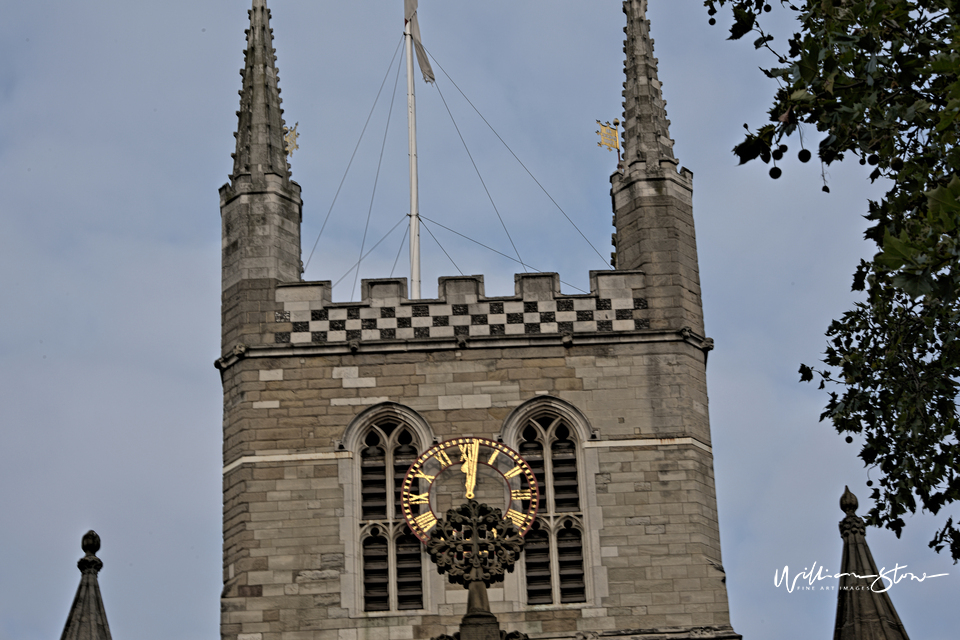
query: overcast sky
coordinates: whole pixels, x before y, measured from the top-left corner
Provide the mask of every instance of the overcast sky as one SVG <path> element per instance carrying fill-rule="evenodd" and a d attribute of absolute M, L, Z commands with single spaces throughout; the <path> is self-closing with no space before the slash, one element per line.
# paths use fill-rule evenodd
<path fill-rule="evenodd" d="M 213 362 L 219 355 L 219 189 L 231 171 L 248 1 L 0 0 L 0 292 L 0 513 L 4 569 L 0 577 L 0 640 L 37 640 L 58 637 L 79 580 L 80 537 L 91 527 L 102 536 L 100 584 L 115 639 L 217 638 L 221 576 L 221 386 Z M 727 43 L 725 26 L 709 27 L 701 0 L 651 0 L 650 17 L 677 158 L 695 173 L 694 203 L 707 334 L 717 342 L 707 367 L 722 547 L 733 627 L 747 638 L 797 640 L 832 636 L 836 591 L 789 592 L 774 586 L 774 570 L 840 566 L 839 499 L 845 484 L 868 506 L 867 473 L 849 445 L 818 420 L 825 394 L 796 381 L 799 363 L 814 364 L 823 349 L 825 327 L 851 305 L 850 278 L 858 259 L 872 253 L 862 238 L 866 197 L 880 194 L 855 162 L 828 168 L 830 195 L 823 194 L 819 164 L 785 161 L 783 178 L 773 182 L 761 164 L 738 167 L 731 151 L 745 123 L 761 123 L 773 88 L 756 69 L 764 61 L 748 43 Z M 611 251 L 609 180 L 616 156 L 596 146 L 595 121 L 621 117 L 623 15 L 619 0 L 491 0 L 476 2 L 421 0 L 419 25 L 438 77 L 437 88 L 418 83 L 422 215 L 506 253 L 513 253 L 440 97 L 442 93 L 526 265 L 560 273 L 567 293 L 588 288 L 588 272 L 606 265 L 502 146 L 446 76 L 445 70 L 604 257 Z M 369 211 L 368 249 L 407 212 L 403 79 L 387 126 L 396 70 L 390 63 L 402 35 L 402 0 L 273 0 L 275 39 L 287 122 L 299 122 L 300 141 L 291 163 L 304 195 L 303 256 L 309 256 L 385 75 L 386 86 L 304 277 L 337 281 L 334 300 L 356 299 L 353 276 Z M 877 565 L 950 576 L 895 585 L 889 592 L 911 637 L 934 640 L 957 637 L 959 569 L 925 547 L 938 519 L 910 518 L 902 539 L 872 528 L 867 534 Z M 517 264 L 428 223 L 456 267 L 423 231 L 423 295 L 435 296 L 438 275 L 484 274 L 487 295 L 511 295 Z M 363 262 L 360 277 L 388 277 L 401 246 L 402 224 Z M 376 194 L 371 191 L 385 130 L 387 139 Z M 405 247 L 394 275 L 406 275 Z"/>

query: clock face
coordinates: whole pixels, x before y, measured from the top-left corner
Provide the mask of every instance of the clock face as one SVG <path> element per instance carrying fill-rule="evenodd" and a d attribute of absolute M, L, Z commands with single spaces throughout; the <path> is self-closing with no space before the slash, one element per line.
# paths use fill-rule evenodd
<path fill-rule="evenodd" d="M 518 453 L 501 443 L 483 438 L 466 437 L 448 440 L 435 445 L 420 455 L 407 472 L 401 485 L 400 500 L 403 513 L 410 528 L 419 539 L 426 542 L 440 515 L 470 500 L 475 500 L 501 510 L 505 518 L 510 519 L 524 536 L 535 520 L 539 499 L 538 485 L 533 471 Z"/>

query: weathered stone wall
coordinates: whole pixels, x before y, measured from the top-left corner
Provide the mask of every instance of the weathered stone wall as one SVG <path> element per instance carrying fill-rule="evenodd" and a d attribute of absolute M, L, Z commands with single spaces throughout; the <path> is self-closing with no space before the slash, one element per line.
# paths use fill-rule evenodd
<path fill-rule="evenodd" d="M 221 257 L 222 273 L 222 348 L 225 353 L 239 344 L 248 345 L 257 344 L 261 338 L 264 312 L 277 308 L 275 292 L 279 282 L 294 282 L 300 280 L 300 229 L 302 202 L 300 198 L 300 187 L 294 182 L 269 174 L 257 174 L 240 176 L 220 188 L 222 239 Z"/>
<path fill-rule="evenodd" d="M 481 348 L 472 346 L 435 352 L 367 353 L 296 357 L 251 357 L 252 350 L 224 373 L 224 384 L 233 387 L 225 397 L 226 425 L 224 460 L 228 464 L 243 455 L 271 450 L 333 447 L 353 417 L 374 403 L 394 401 L 420 412 L 439 435 L 454 437 L 466 434 L 485 437 L 497 436 L 509 411 L 531 397 L 548 394 L 564 399 L 584 413 L 602 439 L 693 437 L 710 445 L 702 351 L 679 339 L 673 343 L 658 341 L 628 344 Z M 685 353 L 675 353 L 678 343 Z"/>
<path fill-rule="evenodd" d="M 664 161 L 651 169 L 643 163 L 626 168 L 625 173 L 615 173 L 611 178 L 615 225 L 616 269 L 639 269 L 645 273 L 647 286 L 646 294 L 650 309 L 661 316 L 665 324 L 676 330 L 686 326 L 701 335 L 704 331 L 697 251 L 692 208 L 692 173 L 685 169 L 678 173 L 674 162 Z M 645 173 L 648 169 L 653 172 L 652 176 Z"/>

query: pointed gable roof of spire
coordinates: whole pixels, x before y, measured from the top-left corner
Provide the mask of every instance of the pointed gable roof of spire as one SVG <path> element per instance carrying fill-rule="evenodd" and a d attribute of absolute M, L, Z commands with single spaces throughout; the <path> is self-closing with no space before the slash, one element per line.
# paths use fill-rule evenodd
<path fill-rule="evenodd" d="M 879 572 L 865 539 L 865 525 L 863 520 L 855 515 L 858 504 L 856 496 L 846 487 L 840 501 L 841 510 L 847 515 L 839 524 L 843 545 L 841 565 L 841 577 L 838 589 L 838 601 L 834 640 L 909 640 L 906 631 L 893 605 L 888 591 L 877 592 L 868 587 L 864 588 L 867 582 L 858 579 L 854 576 L 877 576 Z"/>
<path fill-rule="evenodd" d="M 265 0 L 253 0 L 250 16 L 250 27 L 247 31 L 247 44 L 244 69 L 240 72 L 243 78 L 236 136 L 236 151 L 234 155 L 234 168 L 230 180 L 235 180 L 240 176 L 248 175 L 256 177 L 265 174 L 274 174 L 288 180 L 289 172 L 286 160 L 281 102 L 272 32 L 269 23 L 271 15 Z"/>
<path fill-rule="evenodd" d="M 100 538 L 92 529 L 82 537 L 82 548 L 86 555 L 78 561 L 78 567 L 81 572 L 81 580 L 74 600 L 69 612 L 61 640 L 112 640 L 99 587 L 97 575 L 104 563 L 95 555 L 100 547 Z"/>
<path fill-rule="evenodd" d="M 624 113 L 624 142 L 623 165 L 628 167 L 637 162 L 647 162 L 647 172 L 659 172 L 659 160 L 676 161 L 673 152 L 673 141 L 669 136 L 669 126 L 657 71 L 657 60 L 653 54 L 653 40 L 649 35 L 650 23 L 646 16 L 647 0 L 624 0 L 623 10 L 627 17 L 625 52 Z"/>

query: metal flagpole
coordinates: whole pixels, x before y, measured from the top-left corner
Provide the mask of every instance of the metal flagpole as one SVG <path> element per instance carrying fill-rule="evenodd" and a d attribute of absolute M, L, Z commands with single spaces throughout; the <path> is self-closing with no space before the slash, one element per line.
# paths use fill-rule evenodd
<path fill-rule="evenodd" d="M 415 96 L 413 56 L 413 38 L 411 28 L 411 20 L 406 20 L 404 30 L 405 40 L 407 75 L 408 110 L 409 151 L 410 195 L 410 226 L 409 239 L 410 257 L 411 299 L 421 299 L 420 274 L 420 251 L 418 189 L 418 175 Z"/>

